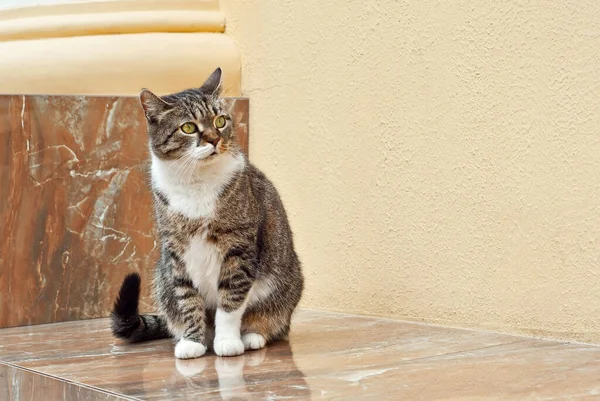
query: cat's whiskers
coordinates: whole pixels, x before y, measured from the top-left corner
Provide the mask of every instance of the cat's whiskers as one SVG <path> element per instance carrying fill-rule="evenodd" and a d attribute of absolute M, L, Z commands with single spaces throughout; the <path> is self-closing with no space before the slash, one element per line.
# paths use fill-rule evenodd
<path fill-rule="evenodd" d="M 179 173 L 185 165 L 186 164 L 188 155 L 187 154 L 182 157 L 170 165 L 168 169 L 167 170 L 167 174 L 168 172 L 170 176 L 171 174 L 171 169 L 174 165 L 178 165 L 178 166 L 177 170 L 173 172 L 172 176 L 174 177 L 178 176 Z"/>
<path fill-rule="evenodd" d="M 192 155 L 190 163 L 187 163 L 182 174 L 181 181 L 190 184 L 197 181 L 196 177 L 194 177 L 200 164 L 204 162 L 204 159 L 199 159 L 194 155 Z"/>
<path fill-rule="evenodd" d="M 170 173 L 171 169 L 175 167 L 176 165 L 179 169 L 183 165 L 186 160 L 185 161 L 185 157 L 181 157 L 183 158 L 178 159 L 168 165 L 166 172 L 169 173 Z"/>
<path fill-rule="evenodd" d="M 197 165 L 198 165 L 198 161 L 195 157 L 191 156 L 190 155 L 190 160 L 185 166 L 182 172 L 181 173 L 181 178 L 183 182 L 191 182 L 192 178 L 192 175 L 195 170 Z"/>
<path fill-rule="evenodd" d="M 199 161 L 194 158 L 192 158 L 192 162 L 190 164 L 188 168 L 188 173 L 187 171 L 185 182 L 192 182 L 192 177 L 195 171 Z"/>
<path fill-rule="evenodd" d="M 178 168 L 174 171 L 168 172 L 172 166 L 171 164 L 167 170 L 167 174 L 175 181 L 180 181 L 179 177 L 181 176 L 180 173 L 185 170 L 185 166 L 190 162 L 190 158 L 189 155 L 184 155 L 174 163 L 172 164 L 178 164 Z"/>

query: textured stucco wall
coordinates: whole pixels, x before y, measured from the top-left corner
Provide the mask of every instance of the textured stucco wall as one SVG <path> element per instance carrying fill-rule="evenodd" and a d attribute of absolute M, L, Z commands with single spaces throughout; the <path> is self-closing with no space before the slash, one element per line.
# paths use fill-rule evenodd
<path fill-rule="evenodd" d="M 304 307 L 323 308 L 577 340 L 600 341 L 600 7 L 600 1 L 513 2 L 361 1 L 338 2 L 262 0 L 224 0 L 228 33 L 238 42 L 243 58 L 243 92 L 251 98 L 251 152 L 253 160 L 277 183 L 288 209 L 308 280 Z"/>

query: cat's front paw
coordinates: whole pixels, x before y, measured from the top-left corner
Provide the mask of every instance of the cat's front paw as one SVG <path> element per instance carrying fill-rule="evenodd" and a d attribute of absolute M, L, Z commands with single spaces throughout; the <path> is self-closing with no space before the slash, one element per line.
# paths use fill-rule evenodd
<path fill-rule="evenodd" d="M 214 352 L 219 356 L 235 356 L 240 355 L 244 353 L 244 344 L 240 338 L 230 337 L 224 338 L 216 337 L 214 343 Z"/>
<path fill-rule="evenodd" d="M 175 348 L 175 357 L 179 359 L 189 359 L 196 358 L 200 357 L 206 353 L 206 348 L 203 344 L 185 339 L 180 339 Z"/>

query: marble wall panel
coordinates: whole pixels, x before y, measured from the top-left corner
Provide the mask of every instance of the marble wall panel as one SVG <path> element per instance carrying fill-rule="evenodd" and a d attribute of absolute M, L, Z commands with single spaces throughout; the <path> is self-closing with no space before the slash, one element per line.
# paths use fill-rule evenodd
<path fill-rule="evenodd" d="M 147 294 L 152 269 L 158 254 L 150 197 L 147 188 L 147 144 L 144 117 L 136 97 L 36 96 L 19 96 L 7 95 L 0 98 L 0 327 L 56 322 L 107 316 L 117 290 L 125 274 L 132 271 L 141 272 L 144 282 L 142 309 L 147 311 L 151 306 Z M 238 127 L 238 138 L 246 153 L 248 148 L 248 99 L 228 99 Z"/>

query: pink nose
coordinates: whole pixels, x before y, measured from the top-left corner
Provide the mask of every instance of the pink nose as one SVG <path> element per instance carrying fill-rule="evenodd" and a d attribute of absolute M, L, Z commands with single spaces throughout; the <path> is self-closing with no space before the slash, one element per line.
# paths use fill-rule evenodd
<path fill-rule="evenodd" d="M 220 139 L 218 136 L 214 136 L 216 137 L 205 138 L 206 141 L 216 147 Z"/>

